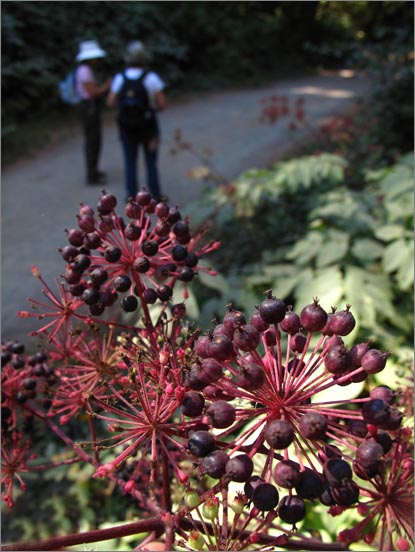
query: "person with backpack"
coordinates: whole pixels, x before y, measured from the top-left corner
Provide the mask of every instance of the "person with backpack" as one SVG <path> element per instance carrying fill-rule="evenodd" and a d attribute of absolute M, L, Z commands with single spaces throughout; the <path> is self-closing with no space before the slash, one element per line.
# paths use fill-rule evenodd
<path fill-rule="evenodd" d="M 76 93 L 79 98 L 79 107 L 80 117 L 84 135 L 84 151 L 86 167 L 86 183 L 92 185 L 105 183 L 106 175 L 98 169 L 102 140 L 101 118 L 102 100 L 103 95 L 108 91 L 111 83 L 110 79 L 102 84 L 98 84 L 94 70 L 98 61 L 105 57 L 106 53 L 95 40 L 89 40 L 80 43 L 79 51 L 75 59 L 79 64 L 74 75 L 75 87 Z"/>
<path fill-rule="evenodd" d="M 156 200 L 160 200 L 161 194 L 157 161 L 160 139 L 159 124 L 156 112 L 164 109 L 166 105 L 164 93 L 164 84 L 160 77 L 154 72 L 147 70 L 147 53 L 141 41 L 133 41 L 127 47 L 125 59 L 127 67 L 124 71 L 119 73 L 114 77 L 107 100 L 108 107 L 118 107 L 118 114 L 117 119 L 121 143 L 124 155 L 125 175 L 127 198 L 135 198 L 138 191 L 138 181 L 137 172 L 139 145 L 143 147 L 147 176 L 147 184 L 148 190 Z"/>

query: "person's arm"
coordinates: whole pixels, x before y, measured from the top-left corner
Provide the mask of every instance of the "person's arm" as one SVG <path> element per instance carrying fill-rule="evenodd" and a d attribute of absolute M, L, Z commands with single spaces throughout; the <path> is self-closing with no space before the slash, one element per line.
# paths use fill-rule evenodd
<path fill-rule="evenodd" d="M 166 99 L 163 91 L 160 91 L 156 93 L 154 97 L 155 107 L 157 111 L 163 111 L 166 107 Z"/>
<path fill-rule="evenodd" d="M 103 83 L 104 84 L 99 85 L 93 81 L 87 81 L 83 83 L 83 85 L 86 91 L 91 98 L 95 98 L 100 96 L 109 90 L 111 84 L 111 80 L 109 79 Z"/>
<path fill-rule="evenodd" d="M 117 94 L 113 92 L 110 92 L 107 97 L 106 101 L 106 105 L 111 108 L 112 108 L 116 107 L 117 103 Z"/>

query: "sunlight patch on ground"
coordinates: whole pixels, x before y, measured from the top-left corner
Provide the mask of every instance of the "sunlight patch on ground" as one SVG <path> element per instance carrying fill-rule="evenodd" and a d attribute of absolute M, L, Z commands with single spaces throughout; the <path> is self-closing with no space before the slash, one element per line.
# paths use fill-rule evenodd
<path fill-rule="evenodd" d="M 321 87 L 311 86 L 305 86 L 301 87 L 296 87 L 292 89 L 293 94 L 308 95 L 314 95 L 332 98 L 351 98 L 355 96 L 355 94 L 353 91 L 341 89 L 329 89 Z"/>

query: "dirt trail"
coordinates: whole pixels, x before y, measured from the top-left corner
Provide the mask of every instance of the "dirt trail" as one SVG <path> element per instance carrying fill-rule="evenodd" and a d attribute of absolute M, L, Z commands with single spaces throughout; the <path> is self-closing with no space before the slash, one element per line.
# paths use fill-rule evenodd
<path fill-rule="evenodd" d="M 271 95 L 286 95 L 292 100 L 301 97 L 305 98 L 306 115 L 309 126 L 317 127 L 323 120 L 343 111 L 367 91 L 367 83 L 362 77 L 351 77 L 345 72 L 279 82 L 256 88 L 204 94 L 184 102 L 175 102 L 160 116 L 163 142 L 160 153 L 160 169 L 162 189 L 172 204 L 180 205 L 182 212 L 186 213 L 186 206 L 199 195 L 204 184 L 186 179 L 186 172 L 200 163 L 186 152 L 171 156 L 174 130 L 180 128 L 185 139 L 199 148 L 213 147 L 215 165 L 228 179 L 232 179 L 245 170 L 255 167 L 264 167 L 277 160 L 309 131 L 303 130 L 292 133 L 287 130 L 289 119 L 283 119 L 275 126 L 259 123 L 260 100 Z M 49 284 L 64 270 L 64 264 L 57 249 L 67 243 L 64 229 L 74 227 L 80 202 L 95 206 L 100 192 L 99 187 L 85 186 L 80 131 L 76 131 L 64 140 L 39 152 L 29 160 L 22 161 L 2 171 L 1 213 L 2 245 L 1 255 L 2 339 L 20 339 L 28 343 L 27 333 L 34 328 L 35 321 L 17 319 L 16 311 L 28 308 L 27 297 L 41 298 L 41 284 L 31 274 L 32 263 L 38 266 Z M 110 117 L 105 125 L 102 167 L 108 174 L 107 190 L 115 194 L 120 201 L 124 198 L 123 165 L 116 127 Z M 140 162 L 140 175 L 144 174 Z"/>

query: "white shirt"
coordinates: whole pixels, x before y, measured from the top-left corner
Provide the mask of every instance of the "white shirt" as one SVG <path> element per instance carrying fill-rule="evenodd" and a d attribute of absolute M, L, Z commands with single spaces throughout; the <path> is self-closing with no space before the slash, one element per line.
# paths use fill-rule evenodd
<path fill-rule="evenodd" d="M 149 100 L 152 107 L 155 107 L 155 101 L 154 99 L 156 94 L 164 89 L 164 83 L 156 73 L 152 72 L 148 72 L 144 79 L 143 83 L 149 96 Z M 119 93 L 124 83 L 124 77 L 122 73 L 117 73 L 114 78 L 111 85 L 111 92 L 115 94 Z M 128 79 L 138 80 L 144 71 L 142 68 L 129 67 L 124 71 Z"/>

